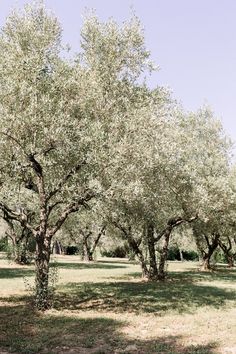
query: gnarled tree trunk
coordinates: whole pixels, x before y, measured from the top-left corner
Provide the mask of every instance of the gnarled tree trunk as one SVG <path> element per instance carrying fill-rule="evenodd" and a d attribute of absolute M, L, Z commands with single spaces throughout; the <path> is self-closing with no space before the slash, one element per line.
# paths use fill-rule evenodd
<path fill-rule="evenodd" d="M 50 243 L 51 245 L 51 241 L 50 237 L 41 234 L 36 236 L 36 247 L 35 262 L 36 270 L 35 287 L 36 285 L 35 299 L 36 307 L 40 310 L 45 310 L 51 307 L 50 291 L 49 286 L 49 266 L 51 250 Z"/>
<path fill-rule="evenodd" d="M 228 267 L 230 268 L 234 267 L 234 254 L 232 252 L 232 243 L 229 236 L 228 238 L 227 236 L 227 240 L 228 246 L 226 243 L 221 240 L 219 240 L 219 245 L 223 252 L 227 261 Z"/>
<path fill-rule="evenodd" d="M 207 235 L 204 235 L 207 245 L 207 251 L 204 251 L 202 248 L 202 263 L 200 269 L 203 271 L 210 271 L 212 268 L 210 261 L 213 254 L 217 248 L 219 244 L 219 239 L 220 235 L 218 234 L 213 234 L 211 239 L 211 243 Z"/>

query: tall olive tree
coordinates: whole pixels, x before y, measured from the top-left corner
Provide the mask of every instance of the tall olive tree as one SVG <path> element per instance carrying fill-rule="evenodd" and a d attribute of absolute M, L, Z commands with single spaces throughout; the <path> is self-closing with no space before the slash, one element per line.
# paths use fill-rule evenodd
<path fill-rule="evenodd" d="M 41 309 L 45 309 L 49 306 L 48 279 L 51 239 L 67 218 L 70 213 L 75 212 L 86 202 L 94 196 L 94 192 L 86 184 L 86 177 L 81 178 L 81 171 L 86 163 L 86 155 L 80 151 L 86 147 L 85 140 L 80 144 L 80 148 L 75 144 L 76 140 L 81 141 L 81 125 L 86 124 L 87 120 L 83 118 L 76 101 L 77 89 L 75 84 L 77 80 L 75 70 L 59 58 L 61 30 L 57 20 L 48 14 L 42 6 L 34 7 L 26 6 L 23 12 L 13 13 L 8 19 L 2 31 L 0 39 L 1 56 L 0 63 L 0 89 L 1 151 L 0 155 L 2 188 L 1 189 L 1 208 L 8 217 L 19 222 L 22 227 L 26 227 L 34 236 L 36 240 L 36 304 Z M 30 214 L 34 214 L 34 223 L 30 222 Z"/>
<path fill-rule="evenodd" d="M 122 146 L 119 144 L 126 122 L 130 121 L 148 101 L 147 90 L 140 90 L 137 80 L 142 72 L 150 66 L 148 60 L 149 55 L 145 48 L 143 34 L 136 18 L 126 23 L 121 29 L 112 21 L 102 25 L 95 16 L 87 18 L 81 33 L 82 38 L 81 42 L 82 52 L 72 62 L 61 59 L 61 28 L 56 18 L 51 15 L 40 4 L 35 6 L 26 6 L 23 11 L 15 12 L 8 18 L 0 36 L 0 158 L 1 176 L 0 207 L 6 215 L 28 229 L 36 238 L 36 302 L 39 309 L 49 308 L 48 280 L 51 240 L 69 216 L 83 207 L 93 198 L 110 187 L 108 170 L 111 165 L 117 163 L 116 156 Z"/>

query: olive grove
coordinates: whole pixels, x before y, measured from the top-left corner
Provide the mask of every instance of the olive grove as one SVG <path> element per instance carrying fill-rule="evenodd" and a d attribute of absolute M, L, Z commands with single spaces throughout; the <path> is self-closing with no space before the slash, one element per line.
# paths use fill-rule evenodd
<path fill-rule="evenodd" d="M 0 36 L 0 189 L 0 207 L 3 218 L 23 232 L 32 235 L 36 243 L 35 263 L 36 271 L 36 306 L 43 311 L 50 306 L 48 284 L 49 268 L 52 240 L 60 229 L 82 236 L 84 250 L 89 261 L 95 248 L 107 225 L 119 231 L 120 237 L 126 242 L 141 264 L 144 276 L 151 280 L 164 279 L 166 275 L 166 263 L 171 233 L 180 226 L 191 228 L 206 269 L 210 266 L 210 256 L 219 245 L 224 252 L 231 251 L 234 232 L 235 180 L 230 159 L 231 143 L 224 133 L 221 125 L 209 108 L 205 107 L 194 113 L 186 112 L 175 101 L 167 89 L 160 87 L 151 90 L 142 78 L 154 70 L 154 66 L 149 59 L 150 55 L 145 46 L 143 30 L 136 16 L 119 27 L 113 20 L 102 24 L 93 13 L 85 19 L 81 32 L 81 52 L 69 61 L 63 57 L 62 30 L 57 20 L 42 5 L 28 5 L 21 11 L 15 12 L 8 18 Z M 97 235 L 92 244 L 88 239 L 94 231 Z"/>

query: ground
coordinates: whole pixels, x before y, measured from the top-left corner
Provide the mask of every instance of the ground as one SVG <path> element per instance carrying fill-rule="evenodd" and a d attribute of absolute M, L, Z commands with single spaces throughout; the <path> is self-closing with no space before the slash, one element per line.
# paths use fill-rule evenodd
<path fill-rule="evenodd" d="M 222 265 L 217 271 L 210 273 L 200 273 L 196 263 L 186 262 L 170 262 L 168 266 L 169 278 L 165 283 L 148 283 L 140 279 L 140 266 L 121 259 L 103 259 L 90 264 L 80 262 L 77 256 L 57 256 L 52 267 L 53 279 L 58 273 L 59 279 L 57 283 L 53 309 L 42 313 L 33 310 L 29 289 L 33 283 L 33 266 L 21 267 L 7 261 L 4 254 L 0 254 L 0 353 L 25 353 L 60 354 L 64 353 L 85 354 L 119 354 L 124 353 L 147 354 L 158 353 L 175 354 L 179 353 L 190 354 L 212 354 L 217 353 L 236 354 L 236 269 L 228 269 Z"/>

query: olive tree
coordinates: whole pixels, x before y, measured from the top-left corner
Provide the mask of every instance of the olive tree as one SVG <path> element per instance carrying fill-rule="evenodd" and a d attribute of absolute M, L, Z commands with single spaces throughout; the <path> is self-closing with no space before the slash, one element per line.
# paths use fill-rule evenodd
<path fill-rule="evenodd" d="M 130 158 L 128 164 L 120 170 L 116 169 L 113 175 L 114 185 L 110 200 L 111 204 L 111 221 L 121 231 L 141 263 L 144 275 L 151 279 L 165 279 L 165 266 L 171 233 L 175 228 L 184 223 L 195 225 L 195 220 L 209 217 L 222 211 L 229 196 L 229 190 L 225 183 L 225 177 L 229 170 L 230 160 L 229 156 L 230 144 L 224 134 L 220 124 L 208 108 L 204 108 L 194 113 L 186 113 L 178 107 L 171 105 L 168 96 L 162 96 L 162 101 L 154 100 L 152 108 L 143 112 L 138 124 L 135 125 L 135 119 L 129 130 L 129 144 L 125 145 Z M 156 252 L 158 242 L 159 256 Z M 121 151 L 125 155 L 125 148 Z"/>
<path fill-rule="evenodd" d="M 81 34 L 81 52 L 73 61 L 67 61 L 61 58 L 61 28 L 56 18 L 50 14 L 40 4 L 35 6 L 26 6 L 23 11 L 14 12 L 7 20 L 0 36 L 0 48 L 1 52 L 0 65 L 0 137 L 1 196 L 0 207 L 7 216 L 29 230 L 34 235 L 36 242 L 36 302 L 39 309 L 49 308 L 48 280 L 51 240 L 71 214 L 77 212 L 109 186 L 108 173 L 109 166 L 117 162 L 114 158 L 121 147 L 119 143 L 125 125 L 139 110 L 146 103 L 141 99 L 145 96 L 137 83 L 140 74 L 150 66 L 142 32 L 139 23 L 135 18 L 120 28 L 113 21 L 103 24 L 93 15 L 86 19 Z"/>

